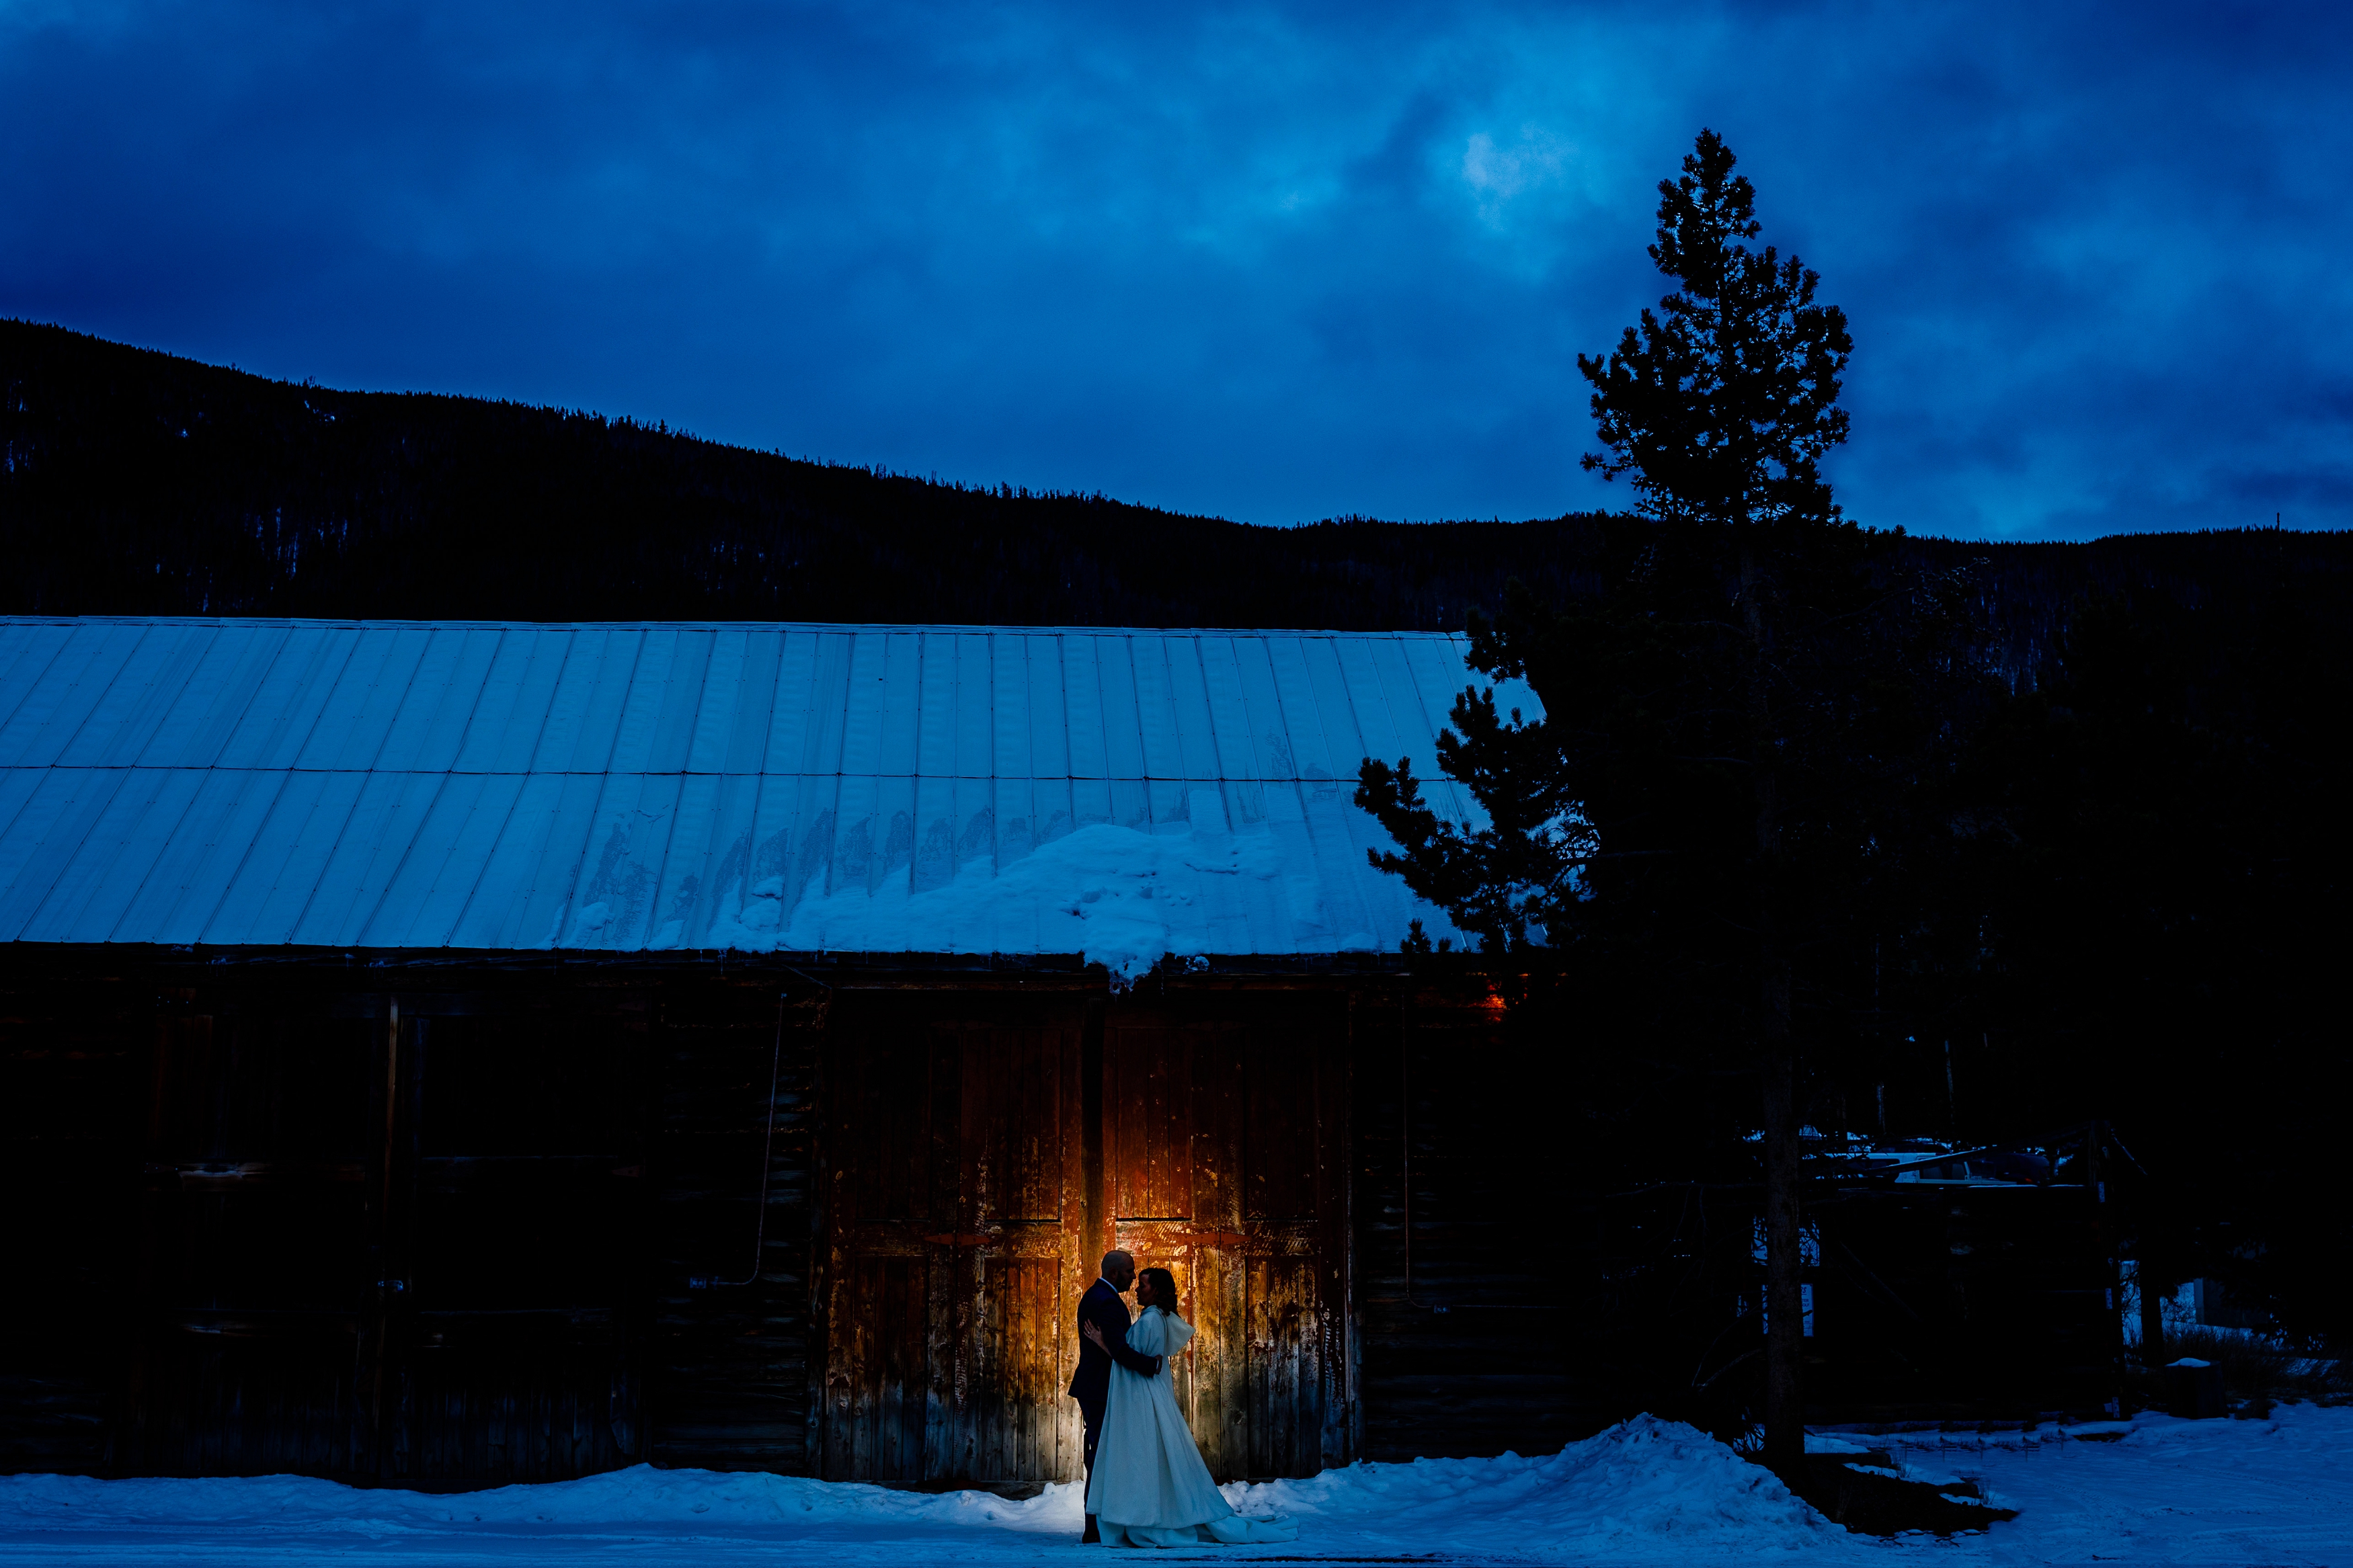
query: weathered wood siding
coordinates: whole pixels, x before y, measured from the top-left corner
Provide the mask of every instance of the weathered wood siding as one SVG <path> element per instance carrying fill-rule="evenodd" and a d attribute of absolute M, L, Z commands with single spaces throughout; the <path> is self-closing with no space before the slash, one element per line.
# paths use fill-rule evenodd
<path fill-rule="evenodd" d="M 595 1472 L 642 1457 L 648 1293 L 640 1259 L 646 1192 L 649 1000 L 643 994 L 568 990 L 362 993 L 185 987 L 159 1009 L 149 1091 L 139 1321 L 124 1415 L 122 1467 L 152 1473 L 246 1474 L 284 1470 L 435 1483 L 553 1479 Z"/>
<path fill-rule="evenodd" d="M 515 973 L 494 964 L 385 975 L 297 963 L 234 970 L 225 978 L 166 962 L 148 971 L 77 978 L 11 973 L 0 1017 L 6 1078 L 5 1159 L 20 1181 L 5 1223 L 16 1278 L 0 1357 L 0 1463 L 11 1468 L 164 1474 L 305 1473 L 434 1486 L 565 1479 L 643 1460 L 797 1470 L 807 1455 L 811 1112 L 822 988 L 713 973 Z"/>
<path fill-rule="evenodd" d="M 1198 1333 L 1175 1367 L 1176 1391 L 1214 1475 L 1219 1478 L 1305 1476 L 1352 1457 L 1355 1409 L 1349 1351 L 1347 1145 L 1350 1103 L 1346 997 L 1338 994 L 1217 993 L 1113 1005 L 1104 1031 L 1103 1078 L 1103 1185 L 1108 1228 L 1101 1240 L 1175 1272 L 1184 1313 Z"/>
<path fill-rule="evenodd" d="M 385 1387 L 378 1375 L 388 1324 L 375 1281 L 385 1262 L 385 1203 L 389 1162 L 382 1136 L 389 1084 L 385 1023 L 364 1016 L 277 1016 L 232 997 L 182 987 L 160 997 L 144 1097 L 142 1219 L 121 1461 L 128 1471 L 173 1474 L 371 1473 L 376 1469 Z M 400 1184 L 413 1184 L 414 1157 L 401 1162 Z"/>
<path fill-rule="evenodd" d="M 844 994 L 828 1033 L 824 1166 L 828 1196 L 822 1468 L 827 1478 L 918 1484 L 1033 1485 L 1081 1473 L 1079 1413 L 1064 1392 L 1076 1363 L 1075 1308 L 1103 1251 L 1116 1245 L 1173 1272 L 1198 1337 L 1174 1368 L 1178 1398 L 1219 1477 L 1306 1475 L 1353 1454 L 1355 1416 L 1348 1289 L 1349 1045 L 1344 993 L 1225 992 L 1114 999 L 1080 994 L 930 997 Z"/>
<path fill-rule="evenodd" d="M 1079 1473 L 1074 1302 L 1111 1244 L 1172 1269 L 1199 1336 L 1175 1369 L 1180 1399 L 1220 1478 L 1305 1474 L 1356 1457 L 1547 1448 L 1608 1419 L 1544 1258 L 1588 1242 L 1529 1172 L 1523 1111 L 1497 1121 L 1493 1016 L 1477 1002 L 1354 982 L 1157 985 L 1116 997 L 1074 975 L 1034 985 L 983 976 L 815 981 L 786 967 L 457 965 L 386 973 L 298 963 L 217 973 L 159 960 L 153 973 L 10 979 L 8 1156 L 42 1204 L 9 1215 L 24 1278 L 56 1283 L 11 1297 L 9 1462 L 34 1468 L 223 1473 L 288 1469 L 448 1487 L 575 1475 L 644 1460 L 924 1484 L 1026 1487 Z"/>
<path fill-rule="evenodd" d="M 0 1251 L 9 1276 L 0 1293 L 0 1469 L 107 1473 L 115 1465 L 129 1302 L 138 1268 L 139 1154 L 143 1124 L 135 1111 L 154 1028 L 151 993 L 102 983 L 21 984 L 0 973 L 0 1177 L 9 1196 L 0 1206 Z"/>
<path fill-rule="evenodd" d="M 1505 1057 L 1499 1016 L 1481 993 L 1425 990 L 1361 995 L 1355 1013 L 1357 1280 L 1363 1357 L 1364 1458 L 1550 1452 L 1620 1415 L 1598 1398 L 1599 1379 L 1577 1367 L 1585 1303 L 1561 1300 L 1557 1253 L 1587 1245 L 1567 1190 L 1543 1183 L 1542 1139 L 1574 1137 L 1574 1128 L 1544 1119 L 1552 1075 L 1516 1070 Z"/>
<path fill-rule="evenodd" d="M 802 1472 L 810 1465 L 809 1441 L 814 1136 L 819 1051 L 828 1013 L 823 990 L 794 980 L 764 984 L 755 975 L 735 984 L 672 985 L 660 997 L 656 1046 L 660 1060 L 659 1121 L 649 1173 L 655 1205 L 649 1248 L 655 1313 L 649 1400 L 649 1458 L 657 1464 Z"/>
<path fill-rule="evenodd" d="M 1076 1361 L 1075 1300 L 1091 1276 L 1080 1272 L 1082 1210 L 1081 1087 L 1084 1002 L 1065 997 L 851 995 L 835 1004 L 827 1068 L 830 1113 L 824 1141 L 830 1225 L 822 1295 L 827 1326 L 821 1474 L 833 1479 L 1020 1486 L 1069 1478 L 1081 1459 L 1075 1408 L 1062 1392 Z"/>

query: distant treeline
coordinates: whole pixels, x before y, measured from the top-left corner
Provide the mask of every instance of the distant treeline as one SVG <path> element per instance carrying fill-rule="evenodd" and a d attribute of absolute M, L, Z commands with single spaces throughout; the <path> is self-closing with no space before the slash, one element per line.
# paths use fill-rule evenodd
<path fill-rule="evenodd" d="M 281 383 L 47 327 L 0 321 L 1 536 L 9 564 L 0 611 L 555 620 L 731 619 L 989 624 L 1380 627 L 1461 626 L 1470 605 L 1495 601 L 1514 572 L 1555 592 L 1571 581 L 1597 519 L 1413 528 L 1351 520 L 1300 530 L 1255 527 L 1085 496 L 973 488 L 728 447 L 624 419 L 453 396 L 348 393 Z"/>
<path fill-rule="evenodd" d="M 1092 496 L 968 487 L 732 447 L 626 420 L 458 396 L 341 392 L 263 379 L 44 325 L 0 321 L 0 612 L 561 620 L 690 618 L 1041 625 L 1460 629 L 1472 608 L 1495 606 L 1513 576 L 1556 601 L 1596 587 L 1610 532 L 1643 525 L 1596 512 L 1521 522 L 1392 523 L 1352 518 L 1278 529 L 1171 513 Z M 1978 577 L 2004 667 L 2030 679 L 2074 605 L 2093 596 L 2149 597 L 2203 613 L 2292 595 L 2342 607 L 2353 600 L 2353 536 L 2237 532 L 2118 538 L 2090 544 L 1988 544 L 1918 539 L 1912 548 Z"/>

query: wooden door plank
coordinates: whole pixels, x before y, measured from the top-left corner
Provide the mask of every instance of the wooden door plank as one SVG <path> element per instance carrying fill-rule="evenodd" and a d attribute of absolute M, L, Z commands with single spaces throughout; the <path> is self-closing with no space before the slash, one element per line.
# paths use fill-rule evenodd
<path fill-rule="evenodd" d="M 820 1478 L 846 1481 L 855 1475 L 857 1296 L 849 1239 L 860 1215 L 860 1180 L 871 1157 L 859 1140 L 863 1128 L 864 1086 L 857 1060 L 856 1035 L 848 1030 L 829 1033 L 825 1047 L 826 1083 L 833 1092 L 819 1138 L 825 1182 L 821 1195 L 829 1213 L 825 1234 L 823 1370 L 821 1390 Z"/>
<path fill-rule="evenodd" d="M 897 1384 L 894 1351 L 910 1326 L 905 1322 L 903 1262 L 892 1258 L 864 1258 L 861 1270 L 872 1281 L 860 1315 L 858 1357 L 860 1408 L 858 1412 L 859 1448 L 852 1473 L 858 1479 L 882 1479 L 896 1474 L 904 1390 Z M 902 1278 L 892 1279 L 894 1266 L 902 1270 Z"/>
<path fill-rule="evenodd" d="M 1091 1215 L 1082 1199 L 1089 1187 L 1083 1076 L 1089 1032 L 1093 1036 L 1098 1068 L 1103 1052 L 1103 1004 L 1090 1000 L 1082 1020 L 1063 1026 L 1060 1058 L 1062 1218 L 1055 1238 L 1059 1264 L 1044 1303 L 1051 1369 L 1046 1393 L 1054 1415 L 1050 1426 L 1050 1446 L 1041 1458 L 1041 1475 L 1062 1482 L 1079 1479 L 1083 1474 L 1082 1427 L 1078 1407 L 1066 1392 L 1075 1372 L 1079 1340 L 1073 1319 L 1078 1295 L 1092 1279 L 1096 1238 L 1085 1233 Z M 1101 1187 L 1100 1142 L 1094 1184 Z"/>
<path fill-rule="evenodd" d="M 420 1017 L 402 1018 L 398 998 L 387 998 L 384 1028 L 387 1100 L 380 1121 L 384 1141 L 377 1252 L 370 1270 L 378 1304 L 373 1364 L 365 1369 L 378 1474 L 387 1479 L 417 1474 L 417 1412 L 415 1406 L 415 1287 L 421 1118 L 428 1025 Z"/>
<path fill-rule="evenodd" d="M 867 1031 L 844 1028 L 828 1038 L 829 1079 L 838 1089 L 824 1135 L 829 1163 L 827 1262 L 824 1479 L 848 1481 L 860 1474 L 860 1437 L 871 1443 L 871 1417 L 865 1407 L 864 1310 L 872 1299 L 862 1258 L 858 1258 L 851 1238 L 879 1202 L 882 1187 L 875 1179 L 883 1154 L 869 1116 L 870 1092 L 866 1076 Z"/>
<path fill-rule="evenodd" d="M 1135 1065 L 1140 1092 L 1135 1109 L 1139 1119 L 1143 1157 L 1139 1163 L 1139 1179 L 1134 1214 L 1136 1217 L 1163 1218 L 1174 1216 L 1169 1204 L 1170 1167 L 1169 1136 L 1171 1117 L 1169 1071 L 1172 1045 L 1164 1033 Z"/>
<path fill-rule="evenodd" d="M 930 1346 L 934 1406 L 927 1444 L 925 1479 L 936 1482 L 971 1475 L 983 1435 L 971 1404 L 990 1376 L 987 1328 L 990 1304 L 986 1257 L 976 1247 L 988 1204 L 987 1184 L 995 1179 L 992 1142 L 1003 1083 L 991 1070 L 993 1031 L 963 1025 L 938 1032 L 937 1042 L 953 1052 L 959 1098 L 952 1138 L 934 1144 L 955 1171 L 954 1188 L 940 1192 L 947 1205 L 934 1258 L 949 1280 Z"/>
<path fill-rule="evenodd" d="M 1243 1461 L 1249 1473 L 1261 1478 L 1274 1473 L 1271 1462 L 1273 1413 L 1270 1405 L 1271 1389 L 1277 1373 L 1273 1360 L 1277 1348 L 1266 1325 L 1267 1260 L 1254 1258 L 1247 1265 L 1249 1283 L 1246 1319 L 1252 1363 L 1249 1381 L 1247 1426 L 1248 1452 Z"/>
<path fill-rule="evenodd" d="M 1319 1219 L 1319 1305 L 1322 1331 L 1317 1358 L 1324 1406 L 1318 1466 L 1325 1468 L 1351 1463 L 1355 1453 L 1355 1327 L 1352 1282 L 1353 1196 L 1351 1168 L 1353 1091 L 1350 1013 L 1326 1019 L 1322 1028 L 1317 1104 L 1317 1213 Z"/>
<path fill-rule="evenodd" d="M 1228 1250 L 1220 1267 L 1215 1395 L 1208 1413 L 1219 1436 L 1219 1477 L 1235 1479 L 1249 1472 L 1250 1331 L 1248 1311 L 1248 1273 L 1240 1257 Z M 1214 1051 L 1208 1141 L 1218 1151 L 1220 1172 L 1215 1213 L 1202 1215 L 1218 1233 L 1240 1234 L 1244 1229 L 1249 1166 L 1245 1135 L 1250 1060 L 1244 1033 L 1227 1028 L 1208 1037 L 1201 1046 Z"/>
<path fill-rule="evenodd" d="M 843 1368 L 849 1417 L 845 1429 L 845 1466 L 839 1479 L 849 1480 L 876 1477 L 881 1416 L 879 1395 L 881 1371 L 876 1359 L 882 1329 L 877 1316 L 885 1310 L 881 1289 L 882 1259 L 860 1258 L 851 1264 L 853 1281 L 849 1289 L 849 1309 L 839 1318 L 845 1346 Z"/>
<path fill-rule="evenodd" d="M 921 1218 L 936 1223 L 951 1239 L 928 1270 L 919 1410 L 920 1461 L 912 1479 L 931 1479 L 953 1473 L 959 1456 L 955 1386 L 962 1346 L 957 1320 L 961 1314 L 969 1322 L 971 1292 L 965 1272 L 955 1265 L 955 1237 L 967 1233 L 969 1213 L 964 1194 L 970 1190 L 970 1173 L 964 1156 L 969 1145 L 964 1120 L 967 1031 L 962 1028 L 920 1030 L 929 1047 L 933 1094 L 928 1143 L 929 1189 Z"/>
<path fill-rule="evenodd" d="M 1084 1239 L 1084 1263 L 1098 1266 L 1101 1255 L 1115 1246 L 1116 1220 L 1122 1210 L 1121 1194 L 1124 1187 L 1125 1129 L 1120 1110 L 1124 1097 L 1122 1063 L 1126 1053 L 1126 1027 L 1115 1016 L 1107 1016 L 1100 1031 L 1100 1048 L 1096 1063 L 1100 1078 L 1093 1115 L 1096 1168 L 1094 1178 L 1097 1191 L 1093 1216 L 1096 1229 Z M 1093 1272 L 1082 1273 L 1082 1289 L 1092 1282 Z"/>
<path fill-rule="evenodd" d="M 939 1307 L 946 1293 L 937 1277 L 946 1273 L 930 1259 L 893 1259 L 892 1266 L 900 1272 L 902 1282 L 896 1295 L 907 1327 L 894 1336 L 892 1385 L 897 1392 L 899 1418 L 895 1426 L 894 1461 L 887 1479 L 898 1480 L 930 1479 L 926 1451 L 939 1409 L 938 1392 L 927 1373 L 926 1356 L 940 1328 Z"/>
<path fill-rule="evenodd" d="M 987 1287 L 992 1320 L 980 1338 L 987 1352 L 987 1373 L 972 1390 L 975 1440 L 967 1474 L 976 1479 L 1012 1473 L 1017 1466 L 1018 1409 L 1021 1396 L 1021 1294 L 1024 1282 L 1018 1261 L 995 1255 L 987 1263 Z"/>

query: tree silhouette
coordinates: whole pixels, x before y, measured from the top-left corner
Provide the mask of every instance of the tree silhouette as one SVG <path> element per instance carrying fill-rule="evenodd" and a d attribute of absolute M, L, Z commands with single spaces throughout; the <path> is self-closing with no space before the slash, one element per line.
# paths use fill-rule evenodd
<path fill-rule="evenodd" d="M 1579 356 L 1603 449 L 1584 461 L 1611 478 L 1630 476 L 1651 530 L 1596 600 L 1558 615 L 1523 590 L 1496 622 L 1473 621 L 1472 663 L 1495 679 L 1525 679 L 1544 701 L 1544 718 L 1500 713 L 1490 689 L 1463 692 L 1438 760 L 1486 809 L 1486 826 L 1442 821 L 1423 796 L 1408 763 L 1364 762 L 1357 797 L 1396 837 L 1401 852 L 1373 855 L 1494 952 L 1599 949 L 1611 955 L 1604 983 L 1625 987 L 1633 974 L 1672 1002 L 1625 1012 L 1688 1058 L 1728 1053 L 1758 1080 L 1767 1241 L 1766 1459 L 1788 1477 L 1802 1468 L 1799 994 L 1801 959 L 1820 968 L 1856 948 L 1841 930 L 1901 900 L 1918 792 L 1973 683 L 1961 580 L 1907 569 L 1888 535 L 1868 536 L 1842 520 L 1818 465 L 1848 429 L 1837 399 L 1851 345 L 1842 312 L 1815 302 L 1818 275 L 1770 247 L 1755 250 L 1754 192 L 1719 136 L 1703 131 L 1678 179 L 1662 182 L 1653 261 L 1680 285 L 1604 358 Z"/>

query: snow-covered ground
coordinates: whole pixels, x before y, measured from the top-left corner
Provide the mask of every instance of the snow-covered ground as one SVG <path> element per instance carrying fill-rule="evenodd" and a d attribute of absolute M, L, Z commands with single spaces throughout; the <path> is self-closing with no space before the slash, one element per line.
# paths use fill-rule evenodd
<path fill-rule="evenodd" d="M 2021 1517 L 1981 1534 L 1882 1541 L 1846 1533 L 1788 1494 L 1772 1478 L 1692 1428 L 1641 1417 L 1550 1457 L 1356 1466 L 1306 1480 L 1227 1489 L 1243 1512 L 1288 1512 L 1301 1526 L 1296 1544 L 1176 1553 L 1238 1557 L 1618 1563 L 1931 1562 L 1940 1563 L 2353 1563 L 2353 1410 L 2284 1405 L 2272 1420 L 2183 1422 L 2149 1415 L 2117 1427 L 2119 1440 L 2021 1443 L 2016 1436 L 1940 1448 L 1932 1436 L 1898 1455 L 1915 1476 L 1969 1476 Z M 676 1565 L 1089 1562 L 1104 1554 L 1077 1546 L 1078 1496 L 1065 1486 L 1021 1504 L 974 1493 L 926 1496 L 796 1479 L 638 1468 L 578 1482 L 444 1496 L 351 1489 L 307 1479 L 104 1481 L 47 1476 L 0 1477 L 0 1564 L 312 1564 Z"/>

